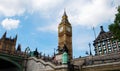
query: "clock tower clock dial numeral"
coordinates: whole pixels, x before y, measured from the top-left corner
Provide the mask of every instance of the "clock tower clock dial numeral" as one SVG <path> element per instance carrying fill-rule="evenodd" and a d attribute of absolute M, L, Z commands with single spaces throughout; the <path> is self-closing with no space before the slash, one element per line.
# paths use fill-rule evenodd
<path fill-rule="evenodd" d="M 64 31 L 63 30 L 63 27 L 60 27 L 60 32 Z"/>
<path fill-rule="evenodd" d="M 70 32 L 70 27 L 67 27 L 67 31 Z"/>

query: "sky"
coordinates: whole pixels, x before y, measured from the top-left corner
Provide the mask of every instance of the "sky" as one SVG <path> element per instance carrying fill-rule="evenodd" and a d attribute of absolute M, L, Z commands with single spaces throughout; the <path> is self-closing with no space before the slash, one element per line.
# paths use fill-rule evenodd
<path fill-rule="evenodd" d="M 72 26 L 72 33 L 73 57 L 76 58 L 80 56 L 86 56 L 86 51 L 89 51 L 89 47 L 88 44 L 91 43 L 92 54 L 93 53 L 94 55 L 94 50 L 93 41 L 95 40 L 95 36 L 92 28 L 94 27 L 96 35 L 96 38 L 99 33 L 101 24 L 103 26 L 105 31 L 108 31 L 108 25 L 109 25 L 114 22 L 115 15 L 117 12 L 117 8 L 120 4 L 120 0 L 0 0 L 0 36 L 1 38 L 5 31 L 7 31 L 7 37 L 12 37 L 13 39 L 16 35 L 17 33 L 18 37 L 16 46 L 17 48 L 18 44 L 21 44 L 22 48 L 22 51 L 25 51 L 25 48 L 29 46 L 31 50 L 32 51 L 33 51 L 37 48 L 39 52 L 42 52 L 42 54 L 50 55 L 52 56 L 54 52 L 54 49 L 57 49 L 58 43 L 58 26 L 61 21 L 61 19 L 65 8 L 68 18 L 68 19 Z"/>

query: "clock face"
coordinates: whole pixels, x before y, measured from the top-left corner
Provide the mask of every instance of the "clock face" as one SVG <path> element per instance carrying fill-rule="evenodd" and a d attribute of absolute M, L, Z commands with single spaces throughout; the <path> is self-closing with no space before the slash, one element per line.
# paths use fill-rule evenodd
<path fill-rule="evenodd" d="M 67 31 L 70 32 L 70 27 L 67 27 Z"/>
<path fill-rule="evenodd" d="M 64 31 L 63 30 L 63 27 L 60 27 L 60 32 Z"/>

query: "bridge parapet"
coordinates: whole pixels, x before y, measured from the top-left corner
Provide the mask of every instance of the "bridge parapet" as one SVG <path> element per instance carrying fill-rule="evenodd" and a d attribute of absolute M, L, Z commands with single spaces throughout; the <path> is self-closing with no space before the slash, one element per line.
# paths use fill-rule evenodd
<path fill-rule="evenodd" d="M 109 63 L 116 62 L 120 61 L 120 53 L 115 53 L 111 54 L 104 55 L 94 56 L 89 56 L 84 59 L 85 63 L 84 61 L 84 65 L 87 65 L 85 66 L 90 65 L 102 64 Z"/>
<path fill-rule="evenodd" d="M 12 55 L 13 56 L 17 56 L 26 57 L 27 56 L 25 52 L 16 51 L 12 52 L 14 51 L 5 50 L 1 50 L 0 48 L 0 53 L 3 54 Z"/>

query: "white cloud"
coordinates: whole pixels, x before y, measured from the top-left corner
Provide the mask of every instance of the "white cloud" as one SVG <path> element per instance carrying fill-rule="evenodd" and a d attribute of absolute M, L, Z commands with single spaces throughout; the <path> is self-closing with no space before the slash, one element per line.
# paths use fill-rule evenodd
<path fill-rule="evenodd" d="M 51 0 L 53 1 L 49 0 L 31 0 L 32 4 L 33 5 L 31 5 L 34 11 L 39 10 L 37 11 L 42 11 L 47 12 L 45 11 L 50 12 L 48 11 L 52 9 L 53 11 L 53 7 L 54 8 L 58 7 L 61 3 L 63 3 L 64 0 Z"/>
<path fill-rule="evenodd" d="M 18 28 L 20 21 L 19 20 L 9 19 L 8 18 L 4 19 L 1 23 L 2 27 L 7 30 L 15 29 Z"/>
<path fill-rule="evenodd" d="M 66 6 L 68 10 L 69 12 L 70 10 L 70 17 L 69 17 L 71 22 L 72 22 L 73 25 L 80 25 L 89 27 L 90 26 L 91 28 L 91 25 L 96 26 L 100 24 L 102 24 L 108 22 L 112 22 L 114 19 L 116 11 L 116 5 L 112 6 L 112 4 L 113 0 L 89 0 L 81 1 L 77 0 L 77 1 L 72 2 L 67 4 Z"/>
<path fill-rule="evenodd" d="M 64 0 L 51 0 L 53 1 L 49 0 L 25 0 L 27 1 L 23 0 L 9 0 L 11 1 L 7 0 L 0 0 L 0 15 L 1 15 L 9 17 L 14 16 L 19 16 L 24 14 L 25 13 L 32 13 L 36 12 L 44 14 L 44 13 L 48 14 L 46 13 L 51 13 L 49 12 L 53 10 L 57 7 L 59 7 L 60 3 L 61 5 Z"/>
<path fill-rule="evenodd" d="M 51 14 L 53 15 L 52 18 L 54 18 L 56 14 L 57 15 L 58 11 L 59 11 L 61 15 L 61 11 L 63 14 L 63 8 L 66 8 L 68 15 L 69 18 L 72 24 L 75 25 L 89 26 L 92 25 L 96 26 L 102 23 L 107 23 L 105 22 L 111 21 L 109 22 L 113 21 L 115 16 L 114 16 L 116 12 L 116 8 L 119 4 L 120 6 L 120 1 L 118 0 L 77 0 L 75 1 L 71 0 L 67 1 L 63 0 L 51 0 L 53 1 L 47 0 L 25 0 L 27 1 L 21 0 L 10 0 L 12 1 L 6 0 L 0 0 L 0 14 L 6 16 L 10 16 L 23 15 L 26 11 L 27 13 L 32 12 L 32 13 L 36 12 L 41 14 L 45 14 L 43 16 L 47 15 L 47 16 Z"/>
<path fill-rule="evenodd" d="M 0 14 L 4 16 L 11 17 L 11 16 L 22 15 L 25 11 L 24 2 L 23 1 L 25 0 L 9 0 L 11 1 L 7 0 L 0 0 Z"/>

